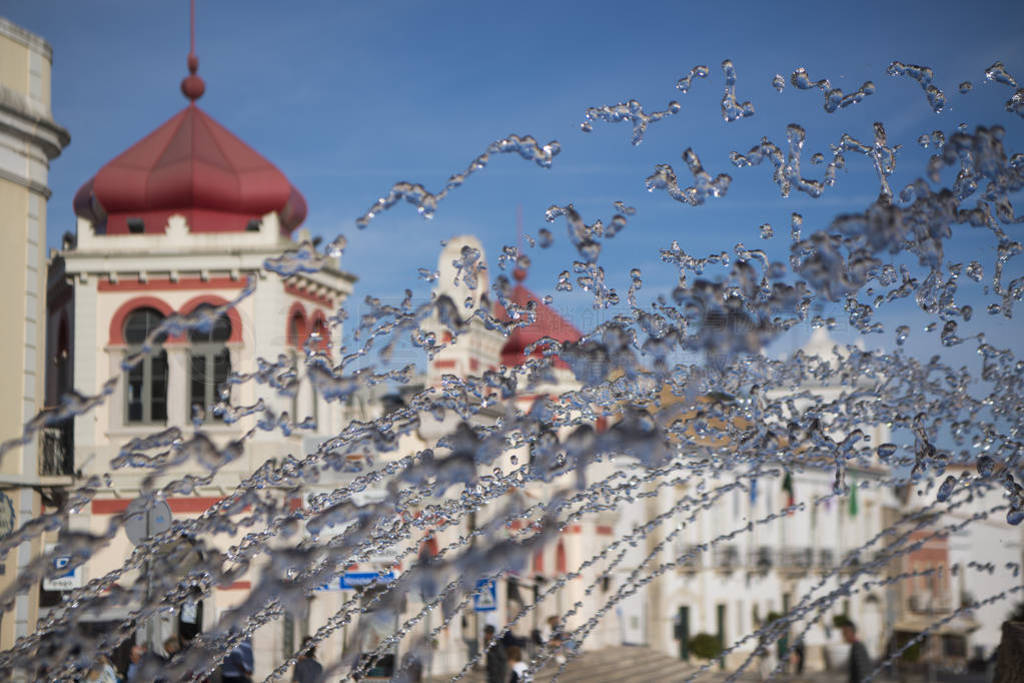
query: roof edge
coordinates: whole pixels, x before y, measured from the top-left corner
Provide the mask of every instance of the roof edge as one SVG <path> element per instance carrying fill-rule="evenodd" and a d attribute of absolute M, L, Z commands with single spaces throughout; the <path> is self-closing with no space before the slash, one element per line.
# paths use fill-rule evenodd
<path fill-rule="evenodd" d="M 52 64 L 53 47 L 43 38 L 3 17 L 0 17 L 0 35 L 16 41 L 27 47 L 36 49 L 43 53 Z"/>

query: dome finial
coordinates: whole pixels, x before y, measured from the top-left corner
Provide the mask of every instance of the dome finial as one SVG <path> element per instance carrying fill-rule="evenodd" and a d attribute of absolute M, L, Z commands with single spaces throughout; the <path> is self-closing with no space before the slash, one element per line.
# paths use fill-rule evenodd
<path fill-rule="evenodd" d="M 523 228 L 522 205 L 517 205 L 517 215 L 516 219 L 517 225 L 517 264 L 520 263 L 523 252 Z M 528 274 L 525 268 L 518 266 L 513 270 L 513 277 L 517 282 L 522 283 Z"/>
<path fill-rule="evenodd" d="M 183 94 L 193 102 L 202 96 L 205 90 L 205 84 L 202 78 L 197 75 L 199 61 L 195 53 L 195 0 L 191 0 L 190 5 L 190 49 L 187 60 L 189 75 L 184 78 L 181 83 L 181 89 Z"/>

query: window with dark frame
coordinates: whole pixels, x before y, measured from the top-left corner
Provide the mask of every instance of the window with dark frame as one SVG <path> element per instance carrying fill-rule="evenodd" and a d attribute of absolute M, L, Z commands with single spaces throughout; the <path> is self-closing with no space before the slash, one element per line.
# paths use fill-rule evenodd
<path fill-rule="evenodd" d="M 227 316 L 222 314 L 206 327 L 194 329 L 190 332 L 189 368 L 190 376 L 189 406 L 192 416 L 200 415 L 203 421 L 222 420 L 223 416 L 213 415 L 213 408 L 220 400 L 219 392 L 225 385 L 231 371 L 230 354 L 226 344 L 231 335 L 231 323 Z M 202 305 L 198 310 L 214 308 L 208 305 Z"/>
<path fill-rule="evenodd" d="M 150 351 L 145 355 L 128 371 L 125 386 L 125 422 L 129 424 L 146 424 L 167 422 L 167 400 L 168 368 L 166 351 L 161 347 Z M 164 321 L 164 316 L 156 310 L 149 308 L 141 308 L 129 314 L 124 325 L 123 334 L 129 355 L 140 353 L 147 338 Z M 160 335 L 155 342 L 161 346 L 167 335 Z"/>

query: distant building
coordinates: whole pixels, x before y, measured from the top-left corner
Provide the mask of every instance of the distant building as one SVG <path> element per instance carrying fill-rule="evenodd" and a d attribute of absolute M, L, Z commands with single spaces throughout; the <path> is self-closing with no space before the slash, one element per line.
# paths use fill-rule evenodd
<path fill-rule="evenodd" d="M 46 237 L 49 163 L 71 142 L 68 132 L 54 121 L 51 109 L 51 73 L 53 50 L 45 40 L 0 17 L 0 235 L 0 321 L 0 374 L 7 386 L 0 396 L 0 434 L 4 440 L 21 436 L 24 425 L 44 407 L 44 375 L 51 357 L 46 349 Z M 25 444 L 4 454 L 0 468 L 0 537 L 39 514 L 43 498 L 51 494 L 53 487 L 68 483 L 63 460 L 64 444 L 53 442 L 53 433 L 33 434 Z M 10 648 L 16 639 L 34 631 L 37 615 L 38 587 L 18 596 L 14 609 L 4 614 L 0 626 L 0 649 Z M 43 550 L 37 539 L 11 552 L 0 565 L 0 591 L 5 591 L 26 564 Z"/>
<path fill-rule="evenodd" d="M 324 400 L 303 368 L 307 348 L 327 361 L 339 346 L 341 327 L 329 320 L 351 291 L 354 280 L 335 259 L 317 272 L 280 275 L 265 268 L 266 261 L 309 241 L 307 231 L 296 230 L 306 216 L 305 199 L 279 170 L 201 109 L 196 102 L 204 88 L 193 56 L 182 89 L 189 101 L 186 107 L 105 165 L 81 186 L 73 201 L 78 227 L 50 262 L 49 340 L 59 362 L 50 386 L 53 397 L 74 389 L 84 395 L 100 395 L 111 379 L 117 380 L 110 396 L 98 407 L 74 418 L 74 469 L 82 478 L 110 473 L 109 484 L 85 508 L 68 519 L 69 528 L 100 534 L 145 489 L 206 471 L 195 457 L 149 482 L 150 469 L 111 465 L 136 440 L 177 426 L 184 441 L 192 439 L 196 424 L 220 449 L 252 430 L 238 456 L 188 491 L 166 495 L 170 511 L 177 518 L 195 517 L 207 510 L 269 459 L 303 455 L 308 440 L 338 433 L 343 428 L 340 404 Z M 192 634 L 216 622 L 217 616 L 246 597 L 254 579 L 245 574 L 232 583 L 216 587 L 202 607 L 182 614 Z M 254 647 L 258 671 L 268 671 L 298 646 L 300 635 L 278 623 L 259 632 Z M 78 585 L 101 576 L 121 565 L 133 548 L 122 527 L 104 550 L 85 563 Z M 210 325 L 156 339 L 155 346 L 126 371 L 121 364 L 143 350 L 147 339 L 162 322 L 174 316 L 212 317 Z M 258 359 L 291 360 L 276 371 L 276 387 L 252 381 L 231 387 L 225 384 L 230 372 L 256 373 Z M 84 616 L 81 627 L 97 633 L 121 621 L 136 604 Z M 263 405 L 229 421 L 213 409 L 224 396 L 233 409 Z M 154 644 L 180 627 L 172 618 L 149 636 Z M 240 533 L 208 540 L 225 546 L 240 539 Z M 278 424 L 306 423 L 286 436 Z M 60 596 L 45 594 L 45 604 L 56 604 Z M 257 427 L 260 420 L 271 420 L 270 430 Z M 253 292 L 227 308 L 249 288 Z"/>

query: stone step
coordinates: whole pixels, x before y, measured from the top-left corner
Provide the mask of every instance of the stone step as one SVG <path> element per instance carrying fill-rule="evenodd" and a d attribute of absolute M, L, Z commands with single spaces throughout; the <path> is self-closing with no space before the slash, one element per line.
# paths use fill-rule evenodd
<path fill-rule="evenodd" d="M 587 651 L 572 659 L 558 678 L 559 683 L 609 683 L 621 681 L 642 681 L 646 683 L 667 683 L 684 680 L 697 666 L 646 648 L 629 646 L 616 646 L 597 650 Z M 534 683 L 550 683 L 558 672 L 559 666 L 552 658 L 534 677 Z M 487 677 L 483 671 L 469 673 L 461 680 L 467 683 L 485 683 Z M 447 681 L 450 677 L 437 676 L 431 679 L 431 683 Z"/>

